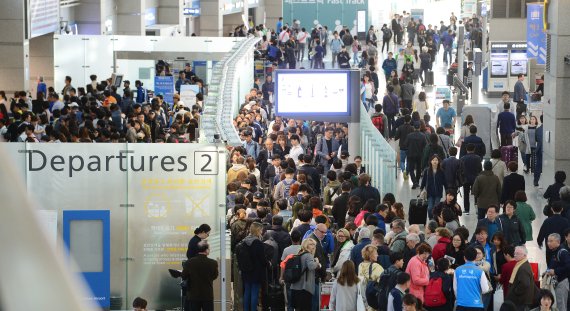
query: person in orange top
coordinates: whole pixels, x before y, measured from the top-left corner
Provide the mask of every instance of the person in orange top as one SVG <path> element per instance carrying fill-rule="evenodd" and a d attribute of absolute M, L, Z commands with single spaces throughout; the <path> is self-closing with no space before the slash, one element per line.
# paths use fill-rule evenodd
<path fill-rule="evenodd" d="M 108 109 L 111 105 L 112 104 L 117 104 L 117 101 L 115 97 L 111 95 L 110 91 L 106 90 L 105 92 L 104 90 L 105 101 L 104 99 L 102 106 Z"/>
<path fill-rule="evenodd" d="M 311 197 L 309 201 L 309 206 L 311 207 L 313 215 L 313 219 L 314 218 L 323 214 L 323 207 L 322 207 L 320 198 L 316 196 L 312 197 Z"/>
<path fill-rule="evenodd" d="M 432 251 L 431 247 L 427 243 L 423 243 L 418 246 L 417 251 L 417 255 L 412 258 L 408 264 L 406 271 L 411 277 L 411 281 L 409 291 L 409 293 L 417 297 L 423 304 L 424 298 L 424 292 L 425 288 L 429 283 L 429 273 L 430 273 L 427 262 L 426 262 Z"/>

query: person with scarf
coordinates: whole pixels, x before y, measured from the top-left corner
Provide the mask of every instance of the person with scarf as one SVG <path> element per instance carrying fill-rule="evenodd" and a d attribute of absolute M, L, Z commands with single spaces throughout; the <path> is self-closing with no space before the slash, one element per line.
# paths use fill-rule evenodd
<path fill-rule="evenodd" d="M 538 289 L 535 285 L 532 269 L 527 258 L 528 252 L 525 246 L 517 246 L 515 249 L 515 257 L 516 263 L 509 281 L 510 285 L 508 294 L 505 300 L 509 300 L 517 305 L 519 310 L 528 310 L 528 307 L 534 303 L 536 297 L 538 297 Z"/>
<path fill-rule="evenodd" d="M 336 242 L 333 254 L 333 259 L 331 265 L 335 274 L 339 273 L 345 261 L 350 260 L 350 255 L 351 251 L 354 246 L 354 244 L 351 239 L 350 232 L 346 229 L 342 228 L 337 231 L 336 236 L 337 244 Z"/>

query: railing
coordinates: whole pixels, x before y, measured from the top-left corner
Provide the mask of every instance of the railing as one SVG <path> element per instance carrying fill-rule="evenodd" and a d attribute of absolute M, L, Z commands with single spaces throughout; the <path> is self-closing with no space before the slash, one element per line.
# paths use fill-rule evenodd
<path fill-rule="evenodd" d="M 211 142 L 215 140 L 214 136 L 217 136 L 231 146 L 238 146 L 243 145 L 237 131 L 233 125 L 233 118 L 237 115 L 242 97 L 240 93 L 239 77 L 244 74 L 240 71 L 240 66 L 247 62 L 248 57 L 253 58 L 252 53 L 255 46 L 260 38 L 251 37 L 247 39 L 239 42 L 214 68 L 208 96 L 205 103 L 204 113 L 201 124 L 206 141 Z"/>
<path fill-rule="evenodd" d="M 396 152 L 384 138 L 373 124 L 369 114 L 361 103 L 360 116 L 360 130 L 361 134 L 360 139 L 360 154 L 365 162 L 366 171 L 371 177 L 371 185 L 379 190 L 382 196 L 388 193 L 395 193 L 396 189 Z"/>

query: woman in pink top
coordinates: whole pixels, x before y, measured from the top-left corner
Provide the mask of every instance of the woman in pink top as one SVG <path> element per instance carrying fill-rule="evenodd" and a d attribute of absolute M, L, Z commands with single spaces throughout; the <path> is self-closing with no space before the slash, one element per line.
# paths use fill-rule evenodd
<path fill-rule="evenodd" d="M 418 246 L 417 251 L 417 255 L 411 258 L 406 269 L 406 273 L 410 275 L 411 279 L 409 293 L 420 299 L 423 304 L 424 298 L 424 291 L 425 287 L 429 284 L 429 270 L 428 265 L 426 261 L 430 255 L 432 251 L 431 247 L 427 243 L 423 243 Z"/>

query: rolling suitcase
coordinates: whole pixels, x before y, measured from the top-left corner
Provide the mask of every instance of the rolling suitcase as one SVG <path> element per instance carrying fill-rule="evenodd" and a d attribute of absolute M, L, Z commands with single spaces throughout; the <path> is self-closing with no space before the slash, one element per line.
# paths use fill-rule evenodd
<path fill-rule="evenodd" d="M 272 270 L 267 271 L 267 289 L 262 294 L 262 306 L 263 311 L 285 311 L 286 305 L 284 287 L 278 282 L 278 278 Z"/>
<path fill-rule="evenodd" d="M 428 86 L 433 86 L 434 84 L 434 72 L 430 70 L 426 72 L 425 77 L 425 85 Z"/>
<path fill-rule="evenodd" d="M 518 147 L 511 145 L 507 146 L 503 146 L 500 148 L 501 156 L 501 160 L 505 162 L 507 164 L 512 161 L 519 163 L 518 162 Z"/>
<path fill-rule="evenodd" d="M 427 201 L 417 198 L 419 199 L 414 199 L 410 200 L 409 211 L 409 223 L 410 225 L 414 224 L 418 224 L 425 225 L 427 221 L 427 214 L 428 206 Z"/>

